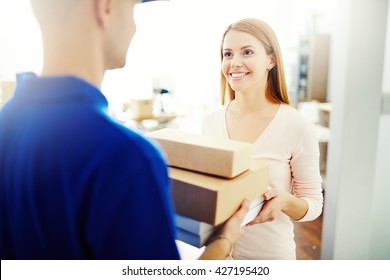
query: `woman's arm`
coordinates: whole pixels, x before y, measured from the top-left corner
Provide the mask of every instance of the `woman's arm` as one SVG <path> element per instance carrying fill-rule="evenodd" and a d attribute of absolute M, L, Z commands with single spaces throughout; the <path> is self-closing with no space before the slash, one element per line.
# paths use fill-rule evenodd
<path fill-rule="evenodd" d="M 250 225 L 267 222 L 272 222 L 276 218 L 280 211 L 284 213 L 294 220 L 299 220 L 304 217 L 307 212 L 308 208 L 308 203 L 304 199 L 296 197 L 289 193 L 284 191 L 281 191 L 275 188 L 272 188 L 264 194 L 264 198 L 267 202 L 263 207 L 261 211 L 257 217 L 246 225 Z"/>
<path fill-rule="evenodd" d="M 247 225 L 273 221 L 281 211 L 295 221 L 309 221 L 315 219 L 321 214 L 323 205 L 323 200 L 320 171 L 319 170 L 319 147 L 316 132 L 308 124 L 300 135 L 300 140 L 298 141 L 290 160 L 290 165 L 292 177 L 293 193 L 275 188 L 271 188 L 263 195 L 266 202 L 258 216 Z"/>

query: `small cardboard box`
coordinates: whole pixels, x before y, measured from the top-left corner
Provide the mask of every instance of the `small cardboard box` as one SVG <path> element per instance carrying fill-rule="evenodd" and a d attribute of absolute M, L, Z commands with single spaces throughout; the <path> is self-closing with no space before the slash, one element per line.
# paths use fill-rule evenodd
<path fill-rule="evenodd" d="M 136 99 L 132 99 L 130 103 L 130 109 L 131 113 L 134 118 L 140 118 L 153 117 L 153 99 L 142 99 L 138 100 Z"/>
<path fill-rule="evenodd" d="M 248 143 L 232 140 L 220 139 L 205 135 L 186 132 L 175 129 L 167 128 L 148 133 L 147 136 L 158 141 L 167 156 L 168 165 L 195 171 L 210 174 L 227 178 L 233 178 L 249 169 L 251 161 L 251 155 L 252 145 Z"/>
<path fill-rule="evenodd" d="M 172 182 L 172 195 L 176 212 L 181 215 L 213 225 L 218 225 L 225 221 L 235 213 L 244 199 L 249 199 L 251 202 L 257 199 L 268 190 L 269 164 L 264 162 L 252 160 L 250 168 L 246 172 L 232 179 L 227 179 L 205 174 L 203 174 L 173 167 L 169 168 L 169 176 Z"/>
<path fill-rule="evenodd" d="M 1 81 L 0 96 L 0 107 L 6 103 L 12 96 L 14 92 L 16 86 L 16 82 L 14 81 Z"/>

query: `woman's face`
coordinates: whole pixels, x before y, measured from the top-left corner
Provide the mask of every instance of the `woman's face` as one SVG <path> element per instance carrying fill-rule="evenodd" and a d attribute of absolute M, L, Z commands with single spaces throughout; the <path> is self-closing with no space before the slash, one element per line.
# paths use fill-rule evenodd
<path fill-rule="evenodd" d="M 245 32 L 231 30 L 226 35 L 223 42 L 222 55 L 223 56 L 221 69 L 227 81 L 235 92 L 244 92 L 261 89 L 265 86 L 268 74 L 268 69 L 271 69 L 274 65 L 272 56 L 266 54 L 265 49 L 260 41 L 255 37 Z"/>

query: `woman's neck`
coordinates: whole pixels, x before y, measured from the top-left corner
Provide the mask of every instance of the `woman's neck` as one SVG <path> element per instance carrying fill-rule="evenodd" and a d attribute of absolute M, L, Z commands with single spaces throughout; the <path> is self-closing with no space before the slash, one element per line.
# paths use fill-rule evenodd
<path fill-rule="evenodd" d="M 279 107 L 279 104 L 272 103 L 267 99 L 265 95 L 265 91 L 254 91 L 250 92 L 235 92 L 235 98 L 232 102 L 232 109 L 238 113 L 260 113 L 267 115 L 270 113 L 274 113 L 276 107 Z"/>

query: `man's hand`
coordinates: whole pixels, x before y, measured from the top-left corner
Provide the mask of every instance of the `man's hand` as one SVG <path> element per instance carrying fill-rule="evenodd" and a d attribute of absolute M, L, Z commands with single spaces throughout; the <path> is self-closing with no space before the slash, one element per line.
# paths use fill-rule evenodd
<path fill-rule="evenodd" d="M 221 229 L 217 231 L 217 234 L 212 237 L 210 244 L 206 248 L 204 252 L 199 259 L 204 260 L 213 260 L 224 259 L 228 256 L 231 251 L 233 246 L 244 233 L 244 231 L 241 224 L 245 216 L 249 210 L 250 204 L 248 200 L 244 200 L 241 205 L 239 209 L 234 215 L 223 224 Z"/>

